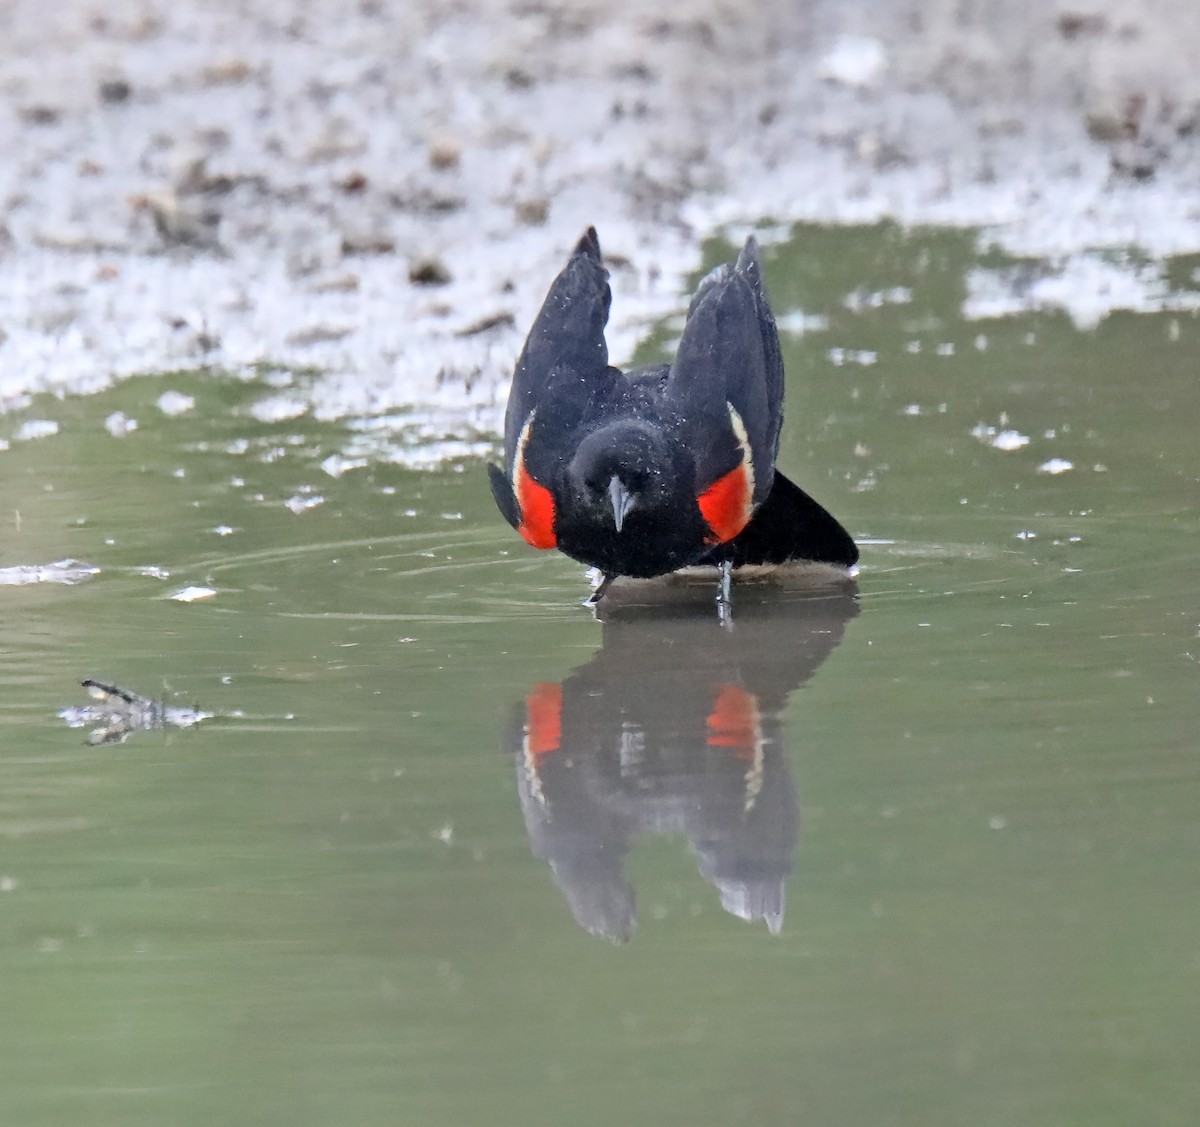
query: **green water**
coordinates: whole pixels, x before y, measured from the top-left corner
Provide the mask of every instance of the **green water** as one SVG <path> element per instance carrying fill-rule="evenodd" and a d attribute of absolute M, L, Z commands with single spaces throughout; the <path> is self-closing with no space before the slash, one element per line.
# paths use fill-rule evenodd
<path fill-rule="evenodd" d="M 620 607 L 603 626 L 577 604 L 585 588 L 576 564 L 525 548 L 494 510 L 479 463 L 421 474 L 378 463 L 332 478 L 318 468 L 345 434 L 306 418 L 268 426 L 242 412 L 265 388 L 217 375 L 143 378 L 96 397 L 40 402 L 2 422 L 54 418 L 60 433 L 0 452 L 0 568 L 76 557 L 101 569 L 79 585 L 0 586 L 0 1123 L 18 1125 L 600 1124 L 1193 1125 L 1200 1117 L 1200 976 L 1197 535 L 1200 320 L 1120 313 L 1089 334 L 1050 314 L 966 324 L 958 317 L 971 242 L 963 235 L 804 231 L 768 261 L 775 307 L 827 316 L 827 328 L 785 342 L 790 397 L 781 465 L 866 540 L 858 591 L 740 590 L 733 632 L 721 632 L 704 591 L 656 608 Z M 96 747 L 57 713 L 86 703 L 85 676 L 218 715 L 193 728 L 138 732 Z M 712 873 L 740 849 L 743 876 L 786 891 L 770 929 L 724 910 Z M 910 286 L 913 300 L 852 313 L 846 292 Z M 153 404 L 168 387 L 197 397 L 192 413 L 166 419 Z M 980 423 L 1030 438 L 1007 452 L 969 433 Z M 101 424 L 117 409 L 140 420 L 137 432 L 113 439 Z M 324 503 L 294 514 L 283 503 L 311 485 Z M 833 362 L 833 348 L 875 352 L 875 363 Z M 191 584 L 217 591 L 192 604 L 166 597 Z M 1074 463 L 1064 474 L 1037 472 L 1052 457 Z M 753 722 L 719 739 L 721 718 Z"/>

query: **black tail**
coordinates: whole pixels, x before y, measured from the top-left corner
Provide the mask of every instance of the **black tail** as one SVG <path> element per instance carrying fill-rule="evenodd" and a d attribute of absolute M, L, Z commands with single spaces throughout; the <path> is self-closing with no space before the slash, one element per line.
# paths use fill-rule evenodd
<path fill-rule="evenodd" d="M 755 564 L 780 564 L 793 561 L 807 561 L 825 563 L 849 568 L 859 561 L 859 551 L 853 539 L 834 517 L 776 469 L 770 493 L 742 532 L 732 540 L 721 545 L 700 562 L 714 564 L 728 560 L 736 567 Z"/>

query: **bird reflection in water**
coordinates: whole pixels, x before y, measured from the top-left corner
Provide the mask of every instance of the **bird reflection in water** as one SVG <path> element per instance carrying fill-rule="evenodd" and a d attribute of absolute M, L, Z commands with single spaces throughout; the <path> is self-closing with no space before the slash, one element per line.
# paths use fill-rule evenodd
<path fill-rule="evenodd" d="M 745 920 L 764 921 L 773 934 L 783 927 L 785 889 L 798 836 L 799 808 L 779 718 L 790 693 L 805 683 L 841 641 L 847 623 L 858 614 L 855 583 L 844 580 L 835 587 L 790 591 L 743 588 L 734 630 L 720 629 L 702 608 L 703 594 L 694 591 L 679 602 L 612 606 L 604 616 L 602 649 L 560 683 L 535 684 L 516 710 L 505 743 L 515 754 L 520 802 L 532 852 L 547 863 L 578 924 L 592 934 L 618 942 L 630 938 L 636 925 L 635 893 L 623 869 L 635 834 L 684 834 L 693 848 L 701 875 L 717 889 L 724 909 Z"/>

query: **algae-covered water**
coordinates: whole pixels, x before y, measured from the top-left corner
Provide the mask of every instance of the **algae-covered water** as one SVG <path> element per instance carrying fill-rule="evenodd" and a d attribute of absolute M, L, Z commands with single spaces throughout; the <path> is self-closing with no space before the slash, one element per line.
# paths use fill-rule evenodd
<path fill-rule="evenodd" d="M 1200 834 L 1197 379 L 1200 322 L 1193 313 L 1115 314 L 1086 332 L 1059 313 L 964 321 L 964 302 L 979 264 L 967 236 L 878 229 L 802 232 L 768 252 L 768 280 L 785 335 L 789 406 L 780 465 L 830 507 L 864 544 L 857 587 L 743 587 L 735 592 L 734 630 L 721 630 L 706 589 L 631 595 L 596 621 L 577 564 L 525 548 L 495 512 L 478 458 L 417 472 L 420 449 L 470 451 L 481 438 L 431 426 L 371 445 L 342 425 L 255 404 L 303 397 L 306 373 L 193 373 L 134 378 L 92 398 L 40 399 L 0 421 L 0 616 L 0 1121 L 16 1125 L 603 1124 L 1194 1124 L 1200 1109 L 1194 1049 L 1200 1028 Z M 84 724 L 88 677 L 204 718 L 189 727 Z M 1198 264 L 1179 260 L 1168 277 L 1185 290 Z"/>

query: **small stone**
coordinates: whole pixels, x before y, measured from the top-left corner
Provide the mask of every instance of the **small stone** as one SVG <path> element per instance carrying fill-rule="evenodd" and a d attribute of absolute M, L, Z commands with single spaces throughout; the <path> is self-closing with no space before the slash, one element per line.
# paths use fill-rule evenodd
<path fill-rule="evenodd" d="M 1094 140 L 1101 142 L 1114 142 L 1125 138 L 1128 134 L 1128 126 L 1117 114 L 1106 108 L 1090 112 L 1086 115 L 1085 122 L 1088 135 Z"/>
<path fill-rule="evenodd" d="M 357 291 L 360 284 L 359 277 L 355 274 L 350 273 L 334 276 L 319 280 L 313 283 L 310 288 L 311 292 L 319 294 L 326 293 L 348 293 Z"/>
<path fill-rule="evenodd" d="M 100 81 L 98 88 L 98 93 L 101 101 L 106 104 L 121 104 L 128 101 L 132 93 L 132 87 L 128 80 L 122 77 L 114 77 Z"/>
<path fill-rule="evenodd" d="M 1060 35 L 1068 41 L 1089 36 L 1098 36 L 1104 33 L 1108 26 L 1107 21 L 1103 15 L 1083 12 L 1063 12 L 1058 19 L 1057 24 Z"/>
<path fill-rule="evenodd" d="M 436 258 L 422 258 L 411 261 L 409 267 L 409 282 L 418 285 L 438 286 L 447 284 L 452 281 L 451 273 L 441 260 Z"/>
<path fill-rule="evenodd" d="M 461 148 L 455 141 L 448 139 L 442 139 L 431 144 L 429 148 L 429 162 L 432 168 L 439 170 L 445 170 L 457 167 L 461 159 Z"/>
<path fill-rule="evenodd" d="M 22 107 L 18 111 L 18 115 L 25 124 L 40 126 L 48 126 L 57 123 L 61 116 L 61 111 L 56 107 L 43 104 L 34 104 Z"/>
<path fill-rule="evenodd" d="M 481 318 L 456 331 L 455 335 L 459 337 L 471 337 L 499 327 L 511 327 L 515 322 L 515 316 L 509 311 L 500 311 Z"/>
<path fill-rule="evenodd" d="M 292 347 L 309 347 L 320 344 L 336 342 L 348 336 L 353 330 L 347 326 L 339 326 L 324 324 L 317 324 L 293 332 L 287 336 L 286 343 Z"/>
<path fill-rule="evenodd" d="M 252 68 L 244 59 L 234 58 L 217 63 L 205 68 L 202 74 L 204 84 L 208 86 L 230 85 L 239 84 L 247 80 L 252 75 Z"/>
<path fill-rule="evenodd" d="M 1144 181 L 1154 178 L 1158 166 L 1167 154 L 1164 150 L 1150 143 L 1139 140 L 1116 142 L 1110 153 L 1110 166 L 1115 174 L 1129 177 L 1137 181 Z"/>
<path fill-rule="evenodd" d="M 376 225 L 346 227 L 341 233 L 341 250 L 344 255 L 390 254 L 395 250 L 395 240 L 389 232 Z"/>
<path fill-rule="evenodd" d="M 175 332 L 180 333 L 193 351 L 203 354 L 215 350 L 220 344 L 220 339 L 209 327 L 203 315 L 195 310 L 187 313 L 169 318 L 167 322 Z"/>
<path fill-rule="evenodd" d="M 521 201 L 516 205 L 515 214 L 519 222 L 531 226 L 540 226 L 546 222 L 549 210 L 549 201 L 543 198 L 536 198 Z"/>

